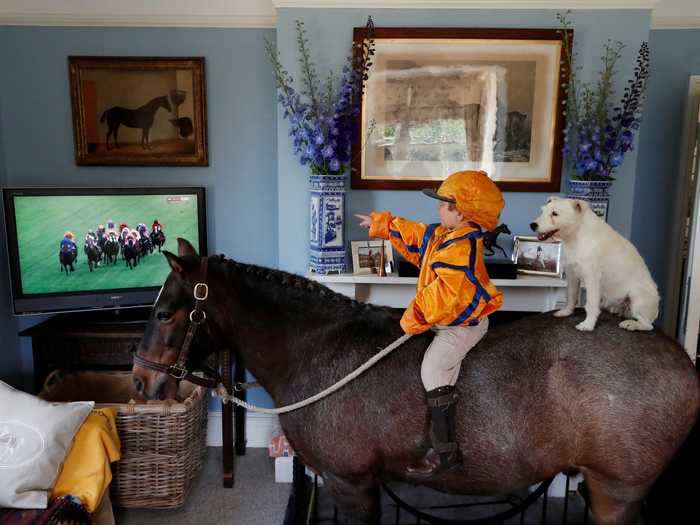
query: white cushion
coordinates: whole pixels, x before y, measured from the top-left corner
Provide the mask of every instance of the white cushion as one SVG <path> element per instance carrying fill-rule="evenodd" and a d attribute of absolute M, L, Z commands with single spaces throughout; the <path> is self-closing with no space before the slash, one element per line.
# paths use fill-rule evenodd
<path fill-rule="evenodd" d="M 18 390 L 0 381 L 0 507 L 19 508 L 46 508 L 48 500 L 48 491 L 55 482 L 60 468 L 71 446 L 74 436 L 94 406 L 94 402 L 50 403 Z"/>

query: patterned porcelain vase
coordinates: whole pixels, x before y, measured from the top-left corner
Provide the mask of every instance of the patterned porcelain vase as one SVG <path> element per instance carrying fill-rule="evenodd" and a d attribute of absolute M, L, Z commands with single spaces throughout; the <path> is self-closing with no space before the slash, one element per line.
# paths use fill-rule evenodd
<path fill-rule="evenodd" d="M 607 222 L 609 198 L 609 189 L 613 181 L 593 181 L 569 180 L 569 192 L 567 197 L 580 200 L 584 200 L 589 202 L 592 210 L 600 217 Z"/>
<path fill-rule="evenodd" d="M 341 175 L 310 175 L 310 225 L 309 229 L 310 237 L 310 257 L 309 270 L 321 274 L 327 274 L 333 272 L 345 272 L 344 212 L 345 190 L 345 177 Z"/>

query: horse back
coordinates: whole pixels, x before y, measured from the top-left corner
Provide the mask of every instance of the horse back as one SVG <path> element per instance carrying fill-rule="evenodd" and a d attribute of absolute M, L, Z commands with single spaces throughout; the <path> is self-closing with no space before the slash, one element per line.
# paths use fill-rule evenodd
<path fill-rule="evenodd" d="M 637 482 L 655 478 L 681 444 L 697 419 L 700 402 L 698 376 L 690 360 L 677 343 L 659 332 L 629 332 L 618 327 L 619 318 L 603 314 L 594 332 L 580 332 L 574 327 L 585 315 L 580 312 L 568 319 L 555 319 L 549 313 L 535 316 L 491 330 L 480 344 L 464 360 L 458 387 L 461 394 L 460 421 L 467 455 L 484 458 L 498 448 L 498 461 L 505 459 L 521 466 L 526 478 L 539 468 L 542 476 L 552 475 L 568 467 L 590 467 L 617 476 L 633 476 Z M 643 457 L 645 464 L 636 464 Z"/>

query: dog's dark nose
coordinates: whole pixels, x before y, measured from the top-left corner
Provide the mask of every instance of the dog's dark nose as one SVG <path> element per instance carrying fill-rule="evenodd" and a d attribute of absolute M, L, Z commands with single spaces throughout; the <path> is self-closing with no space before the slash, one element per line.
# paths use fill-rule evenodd
<path fill-rule="evenodd" d="M 533 231 L 537 231 L 538 227 L 538 224 L 536 222 L 532 222 L 531 224 L 530 222 L 530 227 Z"/>

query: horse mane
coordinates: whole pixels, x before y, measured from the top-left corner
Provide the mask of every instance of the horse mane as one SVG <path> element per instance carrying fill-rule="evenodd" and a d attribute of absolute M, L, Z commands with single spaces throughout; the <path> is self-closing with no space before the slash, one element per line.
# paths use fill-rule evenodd
<path fill-rule="evenodd" d="M 222 268 L 227 278 L 234 278 L 246 287 L 262 291 L 267 285 L 272 284 L 274 288 L 281 290 L 287 295 L 303 303 L 305 310 L 326 311 L 332 306 L 333 317 L 365 315 L 395 315 L 395 310 L 388 307 L 359 302 L 333 290 L 318 282 L 304 277 L 300 275 L 266 267 L 243 263 L 227 258 L 222 254 L 211 258 L 213 262 Z"/>

